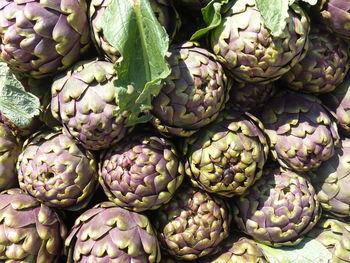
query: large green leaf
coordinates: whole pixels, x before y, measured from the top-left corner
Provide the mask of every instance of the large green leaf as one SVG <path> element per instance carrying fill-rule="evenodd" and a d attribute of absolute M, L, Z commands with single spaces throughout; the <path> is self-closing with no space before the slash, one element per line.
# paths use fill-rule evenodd
<path fill-rule="evenodd" d="M 0 62 L 0 112 L 7 118 L 17 126 L 21 128 L 26 128 L 31 124 L 33 117 L 39 115 L 40 111 L 40 103 L 39 98 L 30 93 L 25 91 L 22 85 L 15 76 L 9 68 L 6 63 Z"/>
<path fill-rule="evenodd" d="M 119 77 L 115 82 L 118 103 L 120 107 L 120 112 L 126 110 L 131 112 L 128 124 L 132 124 L 149 121 L 150 117 L 148 111 L 152 108 L 151 103 L 153 97 L 159 94 L 162 82 L 170 73 L 170 69 L 165 59 L 165 55 L 169 47 L 169 38 L 165 30 L 158 21 L 150 5 L 149 1 L 139 0 L 113 0 L 104 12 L 102 28 L 108 42 L 118 49 L 122 57 L 116 64 L 116 70 Z"/>
<path fill-rule="evenodd" d="M 314 239 L 308 238 L 304 238 L 299 244 L 291 247 L 287 246 L 278 248 L 274 248 L 260 243 L 257 243 L 260 248 L 262 248 L 264 255 L 268 259 L 270 263 L 317 263 L 327 263 L 331 261 L 332 255 L 330 251 L 318 241 Z"/>

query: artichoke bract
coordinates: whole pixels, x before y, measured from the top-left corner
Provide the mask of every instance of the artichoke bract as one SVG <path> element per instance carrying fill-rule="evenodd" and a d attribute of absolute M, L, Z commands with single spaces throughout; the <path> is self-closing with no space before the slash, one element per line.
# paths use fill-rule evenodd
<path fill-rule="evenodd" d="M 1 123 L 0 124 L 0 182 L 0 191 L 11 188 L 17 186 L 18 182 L 17 176 L 16 165 L 18 157 L 21 152 L 21 148 L 20 144 L 18 140 L 7 126 Z"/>
<path fill-rule="evenodd" d="M 329 93 L 320 96 L 321 101 L 336 115 L 337 122 L 341 132 L 345 133 L 346 135 L 350 135 L 350 74 L 348 74 L 345 79 L 343 83 L 338 86 L 335 90 Z"/>
<path fill-rule="evenodd" d="M 350 262 L 350 249 L 349 245 L 350 239 L 350 225 L 342 221 L 331 218 L 323 217 L 316 225 L 307 235 L 307 236 L 317 240 L 329 250 L 332 255 L 332 259 L 328 262 L 333 263 L 346 263 Z"/>
<path fill-rule="evenodd" d="M 103 52 L 106 57 L 113 62 L 117 61 L 120 56 L 119 50 L 110 44 L 104 35 L 103 28 L 102 29 L 104 12 L 107 7 L 113 0 L 92 0 L 90 5 L 89 12 L 90 21 L 92 32 L 92 39 L 96 47 L 99 51 Z M 152 8 L 160 24 L 166 29 L 168 34 L 170 38 L 173 38 L 178 30 L 181 24 L 181 22 L 175 9 L 172 4 L 169 0 L 149 0 Z"/>
<path fill-rule="evenodd" d="M 136 134 L 129 137 L 101 154 L 101 161 L 99 171 L 99 181 L 109 199 L 119 206 L 138 212 L 158 208 L 165 203 L 169 202 L 176 190 L 181 185 L 184 175 L 184 170 L 183 165 L 173 144 L 168 140 L 155 135 Z"/>
<path fill-rule="evenodd" d="M 340 217 L 350 216 L 350 199 L 348 186 L 350 185 L 350 139 L 345 138 L 341 140 L 340 145 L 335 149 L 335 153 L 332 158 L 325 162 L 314 172 L 310 173 L 311 181 L 316 190 L 320 202 L 322 206 L 323 210 L 330 212 Z"/>
<path fill-rule="evenodd" d="M 61 219 L 54 210 L 42 204 L 29 195 L 24 193 L 19 189 L 14 188 L 1 192 L 0 197 L 0 261 L 5 263 L 14 262 L 43 263 L 57 263 L 62 262 L 63 258 L 61 258 L 63 245 L 67 232 L 66 228 Z"/>
<path fill-rule="evenodd" d="M 350 20 L 350 2 L 345 0 L 320 0 L 317 6 L 320 13 L 320 20 L 331 30 L 336 33 L 343 38 L 350 39 L 350 30 L 349 26 Z"/>
<path fill-rule="evenodd" d="M 282 77 L 281 82 L 287 87 L 294 90 L 307 93 L 313 93 L 317 94 L 330 92 L 335 89 L 338 85 L 342 83 L 350 67 L 349 54 L 349 44 L 337 37 L 327 31 L 316 26 L 313 26 L 309 35 L 309 39 L 310 43 L 309 48 L 304 58 Z"/>
<path fill-rule="evenodd" d="M 304 11 L 297 5 L 293 5 L 289 8 L 288 15 L 286 22 L 287 24 L 283 33 L 280 37 L 276 37 L 272 36 L 264 24 L 263 19 L 255 3 L 255 0 L 238 0 L 223 16 L 222 22 L 218 27 L 214 29 L 211 35 L 211 45 L 214 52 L 223 63 L 226 69 L 239 81 L 268 83 L 279 78 L 288 71 L 303 58 L 308 47 L 309 20 Z"/>
<path fill-rule="evenodd" d="M 232 86 L 230 92 L 229 99 L 225 107 L 240 111 L 248 111 L 255 112 L 265 105 L 267 102 L 275 93 L 276 88 L 274 83 L 269 83 L 265 84 L 244 82 L 244 83 L 235 82 Z"/>
<path fill-rule="evenodd" d="M 128 112 L 114 113 L 119 107 L 116 101 L 116 92 L 113 82 L 117 77 L 112 62 L 96 61 L 83 61 L 79 63 L 55 80 L 52 86 L 52 95 L 51 108 L 53 116 L 62 123 L 68 133 L 87 149 L 94 150 L 99 150 L 107 148 L 122 139 L 125 135 L 133 127 L 126 127 Z"/>
<path fill-rule="evenodd" d="M 229 236 L 229 229 L 231 221 L 231 214 L 228 206 L 225 201 L 215 196 L 198 189 L 193 188 L 187 185 L 179 189 L 169 203 L 166 204 L 154 212 L 154 217 L 152 221 L 157 231 L 158 237 L 162 247 L 171 255 L 178 259 L 188 260 L 190 261 L 214 253 L 219 247 L 221 242 Z"/>
<path fill-rule="evenodd" d="M 153 263 L 160 262 L 161 258 L 159 244 L 153 229 L 149 220 L 146 216 L 120 208 L 111 202 L 104 202 L 93 207 L 82 214 L 77 220 L 65 242 L 65 245 L 68 257 L 67 263 L 83 263 L 94 262 L 98 263 L 107 262 L 144 262 Z"/>
<path fill-rule="evenodd" d="M 36 78 L 40 78 L 56 74 L 60 71 L 72 65 L 89 46 L 90 39 L 89 32 L 89 25 L 87 15 L 87 5 L 85 0 L 80 0 L 58 1 L 53 0 L 43 1 L 36 0 L 32 1 L 8 0 L 1 0 L 0 5 L 0 45 L 1 51 L 0 56 L 1 60 L 7 62 L 11 68 L 15 71 L 24 73 L 29 76 Z"/>
<path fill-rule="evenodd" d="M 305 234 L 313 228 L 319 219 L 321 212 L 320 205 L 313 187 L 307 180 L 294 172 L 272 164 L 264 168 L 264 172 L 262 178 L 253 185 L 245 195 L 233 199 L 233 210 L 235 222 L 242 231 L 251 236 L 256 240 L 271 246 L 292 246 L 297 244 L 303 239 Z"/>
<path fill-rule="evenodd" d="M 334 153 L 334 148 L 337 144 L 339 140 L 338 129 L 335 121 L 330 113 L 321 103 L 317 98 L 311 95 L 292 93 L 294 92 L 281 92 L 268 101 L 261 114 L 261 120 L 265 127 L 265 132 L 269 138 L 272 155 L 282 166 L 291 168 L 297 171 L 307 171 L 319 167 L 323 161 L 328 160 Z"/>
<path fill-rule="evenodd" d="M 165 79 L 160 93 L 153 99 L 152 104 L 153 108 L 151 112 L 153 116 L 152 122 L 157 129 L 162 133 L 169 135 L 173 135 L 187 137 L 193 134 L 201 128 L 215 120 L 225 103 L 226 99 L 226 91 L 228 91 L 229 82 L 222 67 L 213 54 L 192 42 L 189 42 L 172 48 L 167 54 L 167 60 L 171 69 L 171 74 Z"/>
<path fill-rule="evenodd" d="M 264 255 L 262 251 L 254 241 L 236 234 L 232 234 L 229 238 L 225 239 L 220 245 L 223 250 L 216 254 L 211 256 L 205 257 L 201 260 L 199 260 L 199 263 L 266 263 L 268 262 Z"/>
<path fill-rule="evenodd" d="M 268 144 L 262 130 L 263 127 L 260 121 L 252 115 L 232 111 L 222 112 L 215 122 L 188 139 L 186 143 L 186 160 L 185 168 L 186 174 L 190 176 L 193 185 L 201 188 L 206 191 L 229 197 L 242 194 L 258 179 L 261 177 L 263 167 L 267 159 L 268 151 Z"/>
<path fill-rule="evenodd" d="M 97 165 L 91 153 L 80 147 L 69 137 L 63 133 L 60 129 L 53 131 L 43 131 L 36 134 L 25 142 L 23 151 L 18 158 L 17 167 L 19 184 L 21 188 L 34 197 L 48 206 L 70 210 L 79 210 L 85 207 L 92 197 L 97 185 Z"/>

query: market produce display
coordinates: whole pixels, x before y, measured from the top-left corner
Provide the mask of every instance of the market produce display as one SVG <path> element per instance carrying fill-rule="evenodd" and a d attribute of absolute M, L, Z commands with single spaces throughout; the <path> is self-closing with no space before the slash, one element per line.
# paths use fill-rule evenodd
<path fill-rule="evenodd" d="M 0 263 L 311 263 L 350 263 L 350 0 L 52 0 L 38 1 L 0 0 Z"/>

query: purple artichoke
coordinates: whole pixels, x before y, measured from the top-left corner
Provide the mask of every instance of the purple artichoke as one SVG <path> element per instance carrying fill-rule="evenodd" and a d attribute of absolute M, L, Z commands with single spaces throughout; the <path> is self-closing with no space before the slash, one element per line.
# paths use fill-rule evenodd
<path fill-rule="evenodd" d="M 348 74 L 345 79 L 343 83 L 338 86 L 333 92 L 322 95 L 320 98 L 325 105 L 335 114 L 340 128 L 346 135 L 350 135 L 350 74 Z"/>
<path fill-rule="evenodd" d="M 11 189 L 5 191 L 0 194 L 0 261 L 17 263 L 21 262 L 36 263 L 56 263 L 63 262 L 62 253 L 63 244 L 67 231 L 61 219 L 54 210 L 42 204 L 32 197 L 24 193 L 19 189 Z"/>
<path fill-rule="evenodd" d="M 155 234 L 148 218 L 144 215 L 129 211 L 116 206 L 110 202 L 105 202 L 95 206 L 82 214 L 76 221 L 68 237 L 65 242 L 68 258 L 67 263 L 110 263 L 114 262 L 127 263 L 138 262 L 157 263 L 161 260 L 159 245 Z"/>
<path fill-rule="evenodd" d="M 162 205 L 170 201 L 178 187 L 181 185 L 184 175 L 184 169 L 176 150 L 174 146 L 169 140 L 153 135 L 138 134 L 125 139 L 111 148 L 102 153 L 99 173 L 100 175 L 99 180 L 105 192 L 109 199 L 119 206 L 138 212 L 151 209 L 157 209 Z"/>
<path fill-rule="evenodd" d="M 248 190 L 247 194 L 233 199 L 233 203 L 234 219 L 240 229 L 258 241 L 271 246 L 292 246 L 297 244 L 303 239 L 305 234 L 313 228 L 319 219 L 321 212 L 320 205 L 313 187 L 307 180 L 294 172 L 274 165 L 264 167 L 264 172 L 262 178 Z"/>
<path fill-rule="evenodd" d="M 282 83 L 287 87 L 294 90 L 307 93 L 313 93 L 317 94 L 330 92 L 335 89 L 338 85 L 342 83 L 350 67 L 349 50 L 349 44 L 337 37 L 327 31 L 316 26 L 313 26 L 309 35 L 310 44 L 307 52 L 304 58 L 282 77 Z"/>
<path fill-rule="evenodd" d="M 350 20 L 350 2 L 346 0 L 320 0 L 317 6 L 318 10 L 316 11 L 320 12 L 320 20 L 331 30 L 336 33 L 341 37 L 349 39 L 350 37 L 350 30 L 349 26 Z"/>
<path fill-rule="evenodd" d="M 154 117 L 152 121 L 155 127 L 161 132 L 166 134 L 187 137 L 193 134 L 201 128 L 215 120 L 219 113 L 222 109 L 226 100 L 226 93 L 229 85 L 223 69 L 220 64 L 212 54 L 206 50 L 197 46 L 196 43 L 188 42 L 180 46 L 173 47 L 167 55 L 167 59 L 171 69 L 171 73 L 164 81 L 163 86 L 159 94 L 153 100 L 152 104 L 153 108 L 152 113 Z"/>
<path fill-rule="evenodd" d="M 234 2 L 228 10 L 223 14 L 223 18 L 220 25 L 213 30 L 210 38 L 212 48 L 214 53 L 236 80 L 242 82 L 252 82 L 267 83 L 278 79 L 303 58 L 308 47 L 309 20 L 305 12 L 296 3 L 289 8 L 286 22 L 286 26 L 280 37 L 272 36 L 264 24 L 263 18 L 256 5 L 255 0 L 241 0 Z"/>
<path fill-rule="evenodd" d="M 186 185 L 178 190 L 170 202 L 155 211 L 153 221 L 158 234 L 158 238 L 166 252 L 175 257 L 174 258 L 192 261 L 196 259 L 216 252 L 219 248 L 222 241 L 228 237 L 231 218 L 227 205 L 225 201 L 215 196 L 198 189 Z"/>
<path fill-rule="evenodd" d="M 267 159 L 268 151 L 268 144 L 264 135 L 262 123 L 252 115 L 236 112 L 228 111 L 220 114 L 217 120 L 206 128 L 186 140 L 186 174 L 190 176 L 192 184 L 208 192 L 214 193 L 222 196 L 229 197 L 242 194 L 261 177 L 263 168 Z"/>
<path fill-rule="evenodd" d="M 56 131 L 44 131 L 36 134 L 25 142 L 24 149 L 19 157 L 17 165 L 19 183 L 21 188 L 48 206 L 71 210 L 78 210 L 84 208 L 88 203 L 92 197 L 97 185 L 97 165 L 91 153 L 80 147 L 69 137 L 63 134 L 61 130 L 57 129 Z"/>
<path fill-rule="evenodd" d="M 323 161 L 328 160 L 334 153 L 334 148 L 339 141 L 339 137 L 336 124 L 331 115 L 315 96 L 310 95 L 306 95 L 289 92 L 281 92 L 271 99 L 264 108 L 261 114 L 261 120 L 265 126 L 265 130 L 270 142 L 270 148 L 274 159 L 278 161 L 281 166 L 291 168 L 297 171 L 307 171 L 319 167 Z"/>
<path fill-rule="evenodd" d="M 116 94 L 113 82 L 117 77 L 112 63 L 94 60 L 96 61 L 83 61 L 79 63 L 55 80 L 52 87 L 52 95 L 51 108 L 53 116 L 62 123 L 68 133 L 87 149 L 94 150 L 99 150 L 104 149 L 121 140 L 132 127 L 126 127 L 128 112 L 114 113 L 119 107 L 116 101 Z"/>
<path fill-rule="evenodd" d="M 335 153 L 332 158 L 325 162 L 314 172 L 310 173 L 311 182 L 315 188 L 319 200 L 324 210 L 332 213 L 339 217 L 343 217 L 350 216 L 350 199 L 348 185 L 350 185 L 350 139 L 344 137 L 338 147 L 335 148 Z"/>
<path fill-rule="evenodd" d="M 65 0 L 61 1 L 55 0 L 40 1 L 0 0 L 0 46 L 1 50 L 0 57 L 3 61 L 7 62 L 11 68 L 15 71 L 24 73 L 29 76 L 36 78 L 40 78 L 55 74 L 60 71 L 72 65 L 88 47 L 90 42 L 89 33 L 89 25 L 87 17 L 87 5 L 85 0 Z"/>

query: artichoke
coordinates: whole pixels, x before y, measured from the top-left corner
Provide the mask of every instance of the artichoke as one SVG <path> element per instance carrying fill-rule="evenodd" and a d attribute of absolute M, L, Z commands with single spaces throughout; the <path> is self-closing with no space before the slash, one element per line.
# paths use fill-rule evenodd
<path fill-rule="evenodd" d="M 216 121 L 187 140 L 185 152 L 187 152 L 185 168 L 186 174 L 190 176 L 193 184 L 194 185 L 201 188 L 206 191 L 229 197 L 242 194 L 258 179 L 261 177 L 263 167 L 267 159 L 268 151 L 268 145 L 265 137 L 261 129 L 263 128 L 261 122 L 252 115 L 235 112 L 223 112 Z"/>
<path fill-rule="evenodd" d="M 228 237 L 231 220 L 231 214 L 228 209 L 226 202 L 218 197 L 209 194 L 201 190 L 186 185 L 178 190 L 170 202 L 156 210 L 152 221 L 154 224 L 158 234 L 158 238 L 166 252 L 178 259 L 180 259 L 192 261 L 196 259 L 216 252 L 220 245 L 221 241 Z"/>
<path fill-rule="evenodd" d="M 16 167 L 16 163 L 21 150 L 19 142 L 11 131 L 7 126 L 0 122 L 0 181 L 0 191 L 14 187 L 18 184 Z"/>
<path fill-rule="evenodd" d="M 255 4 L 255 0 L 238 0 L 223 15 L 222 23 L 214 29 L 211 35 L 211 45 L 214 52 L 225 66 L 238 81 L 256 82 L 267 83 L 277 79 L 287 72 L 297 63 L 303 58 L 308 47 L 309 20 L 304 11 L 297 5 L 292 5 L 289 9 L 285 29 L 280 37 L 273 37 L 265 26 L 261 15 Z"/>
<path fill-rule="evenodd" d="M 250 111 L 255 112 L 265 105 L 270 98 L 275 94 L 275 87 L 274 83 L 261 84 L 259 83 L 250 83 L 246 82 L 242 83 L 237 82 L 231 87 L 229 99 L 226 105 L 227 108 L 231 108 L 235 110 L 242 111 Z"/>
<path fill-rule="evenodd" d="M 265 166 L 262 178 L 248 190 L 246 194 L 233 199 L 233 212 L 235 222 L 242 231 L 251 236 L 256 240 L 271 246 L 292 246 L 297 244 L 303 239 L 305 234 L 313 228 L 319 219 L 321 212 L 320 205 L 313 187 L 307 180 L 294 172 L 274 165 Z"/>
<path fill-rule="evenodd" d="M 315 188 L 319 200 L 323 209 L 336 215 L 339 217 L 350 216 L 350 199 L 348 186 L 350 185 L 350 139 L 345 138 L 341 140 L 340 146 L 335 149 L 335 153 L 332 158 L 322 164 L 315 173 L 310 173 L 311 182 Z"/>
<path fill-rule="evenodd" d="M 103 24 L 103 15 L 106 8 L 113 0 L 92 0 L 90 6 L 89 12 L 90 20 L 92 31 L 92 39 L 96 47 L 99 51 L 103 51 L 106 58 L 115 63 L 120 56 L 119 50 L 112 46 L 108 41 L 104 35 L 102 26 Z M 181 22 L 175 9 L 172 4 L 169 0 L 149 0 L 152 8 L 159 22 L 166 30 L 171 39 L 174 37 L 180 26 Z"/>
<path fill-rule="evenodd" d="M 291 168 L 297 171 L 307 171 L 319 167 L 323 161 L 328 160 L 334 153 L 334 146 L 339 142 L 339 137 L 336 124 L 329 112 L 324 107 L 317 98 L 311 95 L 306 95 L 294 93 L 287 93 L 281 92 L 270 100 L 264 108 L 261 114 L 261 120 L 265 127 L 265 131 L 270 141 L 270 147 L 273 156 L 282 166 Z"/>
<path fill-rule="evenodd" d="M 332 254 L 332 258 L 328 263 L 346 263 L 350 262 L 350 248 L 349 244 L 350 240 L 350 224 L 331 218 L 323 217 L 316 225 L 307 235 L 307 236 L 315 239 L 324 245 Z"/>
<path fill-rule="evenodd" d="M 325 94 L 320 96 L 321 101 L 335 114 L 340 128 L 341 128 L 341 132 L 346 133 L 344 134 L 350 135 L 350 74 L 348 74 L 345 79 L 343 83 L 338 86 L 333 92 Z"/>
<path fill-rule="evenodd" d="M 46 205 L 63 209 L 74 210 L 79 210 L 86 206 L 91 199 L 97 185 L 97 166 L 92 154 L 80 147 L 69 137 L 65 135 L 58 128 L 54 131 L 44 131 L 36 134 L 25 142 L 23 151 L 20 155 L 17 163 L 18 177 L 20 187 L 28 193 Z"/>
<path fill-rule="evenodd" d="M 222 67 L 213 55 L 205 49 L 198 47 L 196 43 L 188 42 L 180 46 L 173 47 L 167 55 L 167 60 L 171 68 L 171 73 L 164 81 L 163 86 L 160 92 L 153 100 L 152 104 L 153 108 L 152 113 L 154 117 L 152 122 L 159 131 L 166 134 L 186 137 L 192 135 L 201 128 L 214 120 L 224 105 L 229 84 Z"/>
<path fill-rule="evenodd" d="M 144 215 L 129 211 L 116 206 L 111 202 L 103 202 L 84 212 L 77 220 L 65 242 L 65 245 L 68 257 L 67 263 L 85 263 L 92 262 L 96 263 L 127 262 L 144 262 L 151 263 L 160 262 L 161 259 L 159 245 L 156 236 L 148 218 Z"/>
<path fill-rule="evenodd" d="M 82 61 L 76 65 L 67 72 L 55 80 L 52 86 L 52 95 L 51 108 L 53 116 L 62 123 L 68 133 L 87 149 L 94 150 L 99 150 L 107 148 L 122 139 L 131 128 L 126 127 L 126 123 L 128 115 L 128 112 L 114 113 L 119 107 L 116 102 L 116 94 L 113 82 L 117 77 L 112 63 L 101 61 Z"/>
<path fill-rule="evenodd" d="M 220 246 L 224 249 L 216 254 L 211 256 L 205 257 L 201 260 L 198 261 L 201 263 L 260 263 L 266 263 L 268 262 L 264 255 L 262 251 L 253 240 L 251 240 L 245 237 L 240 236 L 237 233 L 224 240 Z"/>
<path fill-rule="evenodd" d="M 315 93 L 317 94 L 330 92 L 335 89 L 338 85 L 342 83 L 350 66 L 349 55 L 349 44 L 325 30 L 315 26 L 313 26 L 309 35 L 310 46 L 303 60 L 298 63 L 288 72 L 281 79 L 284 85 L 291 89 L 307 93 Z"/>
<path fill-rule="evenodd" d="M 56 1 L 52 0 L 43 1 L 35 0 L 31 1 L 9 0 L 1 0 L 0 7 L 0 46 L 1 48 L 0 59 L 8 63 L 13 70 L 35 78 L 40 78 L 55 74 L 60 71 L 72 65 L 89 46 L 89 25 L 87 15 L 87 3 L 83 0 Z"/>
<path fill-rule="evenodd" d="M 350 20 L 350 2 L 346 0 L 320 0 L 317 6 L 319 14 L 320 19 L 328 28 L 342 37 L 348 39 L 350 38 L 350 30 L 349 26 Z"/>
<path fill-rule="evenodd" d="M 29 263 L 57 263 L 62 262 L 61 255 L 64 240 L 67 233 L 66 229 L 62 221 L 55 211 L 48 207 L 42 204 L 32 197 L 24 193 L 19 189 L 11 189 L 1 192 L 0 197 L 0 261 L 6 263 L 24 262 Z"/>
<path fill-rule="evenodd" d="M 165 203 L 169 202 L 176 190 L 181 185 L 184 175 L 184 169 L 176 150 L 173 144 L 168 140 L 155 135 L 136 134 L 129 137 L 101 154 L 101 162 L 99 170 L 99 181 L 109 199 L 119 206 L 138 212 L 158 208 Z"/>

